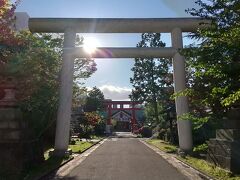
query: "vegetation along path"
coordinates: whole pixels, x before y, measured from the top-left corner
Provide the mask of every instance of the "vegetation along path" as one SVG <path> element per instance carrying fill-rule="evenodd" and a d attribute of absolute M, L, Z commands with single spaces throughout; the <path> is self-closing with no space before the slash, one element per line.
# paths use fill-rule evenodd
<path fill-rule="evenodd" d="M 162 179 L 181 180 L 188 179 L 184 176 L 152 150 L 147 147 L 136 138 L 110 138 L 84 160 L 81 164 L 71 171 L 69 175 L 62 179 L 67 179 L 76 180 L 80 179 L 103 180 L 124 180 L 122 179 L 129 180 L 158 180 Z"/>

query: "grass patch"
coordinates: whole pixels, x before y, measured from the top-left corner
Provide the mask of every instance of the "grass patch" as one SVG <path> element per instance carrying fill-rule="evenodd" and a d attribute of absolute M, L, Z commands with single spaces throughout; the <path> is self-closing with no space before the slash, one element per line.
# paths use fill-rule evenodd
<path fill-rule="evenodd" d="M 105 136 L 99 136 L 93 135 L 92 134 L 91 139 L 94 139 L 101 140 L 105 138 Z"/>
<path fill-rule="evenodd" d="M 235 176 L 230 172 L 226 170 L 216 166 L 210 163 L 205 160 L 196 158 L 189 156 L 184 157 L 186 158 L 177 157 L 181 160 L 185 162 L 195 168 L 211 176 L 217 178 L 215 179 L 226 180 L 240 180 L 240 176 Z"/>
<path fill-rule="evenodd" d="M 146 142 L 150 144 L 155 146 L 161 150 L 167 153 L 176 153 L 177 151 L 177 146 L 171 144 L 162 140 L 156 139 L 149 139 L 151 140 L 146 140 Z"/>
<path fill-rule="evenodd" d="M 74 145 L 69 145 L 69 148 L 72 149 L 73 154 L 74 153 L 80 153 L 87 149 L 93 145 L 97 143 L 96 142 L 86 141 L 82 142 L 84 141 L 76 141 L 76 144 Z"/>
<path fill-rule="evenodd" d="M 214 165 L 210 163 L 205 160 L 196 158 L 195 157 L 187 156 L 184 158 L 182 158 L 178 156 L 178 159 L 203 172 L 208 175 L 220 180 L 240 180 L 240 176 L 235 176 L 230 172 Z M 177 146 L 172 145 L 167 142 L 160 140 L 156 139 L 152 139 L 150 140 L 146 140 L 146 142 L 152 145 L 153 145 L 163 151 L 169 153 L 176 153 L 177 149 Z"/>
<path fill-rule="evenodd" d="M 44 155 L 45 161 L 41 164 L 38 165 L 27 170 L 23 179 L 26 180 L 30 180 L 39 178 L 41 175 L 45 174 L 58 167 L 67 161 L 72 158 L 71 156 L 63 158 L 51 157 L 49 157 L 49 151 L 51 151 L 54 149 L 52 148 L 45 151 Z M 80 153 L 87 149 L 93 145 L 97 143 L 96 142 L 86 141 L 80 141 L 79 139 L 75 139 L 76 143 L 75 145 L 69 145 L 69 148 L 73 150 L 71 151 L 74 153 Z"/>

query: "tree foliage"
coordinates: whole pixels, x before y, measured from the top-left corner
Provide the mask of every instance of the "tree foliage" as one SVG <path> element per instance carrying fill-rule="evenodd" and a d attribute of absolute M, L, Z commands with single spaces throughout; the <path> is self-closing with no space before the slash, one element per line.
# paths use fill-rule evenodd
<path fill-rule="evenodd" d="M 105 128 L 105 123 L 104 125 L 103 120 L 101 116 L 96 112 L 84 112 L 83 115 L 78 118 L 78 123 L 80 127 L 79 132 L 79 136 L 82 137 L 86 138 L 90 138 L 91 135 L 93 135 L 93 133 L 97 135 L 102 135 Z"/>
<path fill-rule="evenodd" d="M 240 87 L 239 83 L 240 77 L 240 7 L 240 1 L 230 0 L 212 0 L 205 2 L 199 0 L 195 2 L 200 5 L 201 9 L 189 9 L 188 11 L 191 15 L 200 17 L 211 20 L 211 25 L 207 28 L 199 30 L 190 36 L 194 39 L 200 39 L 201 43 L 198 45 L 190 45 L 187 50 L 182 53 L 187 57 L 187 61 L 189 70 L 189 85 L 191 88 L 189 94 L 193 103 L 199 107 L 207 107 L 215 114 L 220 114 L 225 111 L 230 107 L 234 105 L 234 103 L 239 102 L 239 95 Z"/>
<path fill-rule="evenodd" d="M 6 63 L 9 55 L 14 51 L 19 50 L 19 48 L 23 43 L 21 40 L 16 37 L 16 33 L 13 31 L 11 27 L 12 27 L 14 20 L 14 12 L 16 8 L 20 1 L 21 0 L 17 0 L 13 5 L 10 1 L 11 0 L 0 0 L 0 35 L 1 33 L 0 40 L 0 66 L 2 66 L 2 64 Z"/>
<path fill-rule="evenodd" d="M 240 90 L 240 22 L 240 2 L 236 0 L 208 0 L 210 1 L 197 0 L 196 3 L 201 7 L 198 9 L 188 9 L 187 12 L 194 16 L 200 17 L 206 20 L 210 20 L 210 22 L 206 28 L 200 29 L 195 33 L 190 34 L 190 37 L 195 40 L 198 40 L 199 44 L 192 44 L 182 51 L 182 53 L 186 58 L 188 70 L 188 90 L 185 92 L 189 97 L 191 109 L 191 113 L 187 117 L 193 120 L 195 138 L 203 138 L 204 141 L 209 138 L 215 128 L 219 126 L 221 121 L 225 116 L 225 112 L 237 105 L 238 106 L 240 98 L 239 94 Z"/>
<path fill-rule="evenodd" d="M 132 100 L 136 100 L 138 101 L 147 103 L 149 108 L 147 109 L 153 109 L 154 115 L 148 117 L 154 119 L 155 124 L 159 124 L 159 115 L 165 113 L 160 112 L 162 107 L 158 106 L 159 102 L 163 107 L 168 106 L 168 103 L 171 103 L 170 96 L 172 92 L 172 76 L 170 73 L 171 63 L 168 59 L 160 58 L 162 59 L 152 58 L 136 58 L 134 66 L 132 70 L 134 73 L 133 78 L 129 79 L 134 88 L 130 97 Z M 165 47 L 165 43 L 162 42 L 160 33 L 142 33 L 142 39 L 137 45 L 137 47 Z"/>
<path fill-rule="evenodd" d="M 7 19 L 1 19 L 1 29 L 4 24 L 4 28 L 10 30 L 8 31 L 11 35 L 6 37 L 4 33 L 0 34 L 1 47 L 0 60 L 0 77 L 12 77 L 17 83 L 17 99 L 20 107 L 24 114 L 24 120 L 28 121 L 29 128 L 32 139 L 42 137 L 50 126 L 56 121 L 56 111 L 58 106 L 59 94 L 60 76 L 62 60 L 63 36 L 58 34 L 33 34 L 27 31 L 15 32 L 11 29 L 12 18 L 6 18 L 12 16 L 16 5 L 11 5 L 9 1 L 3 1 L 8 3 L 3 4 L 1 0 L 1 17 Z M 87 78 L 96 71 L 96 65 L 94 61 L 90 59 L 88 60 L 78 58 L 80 59 L 75 59 L 74 87 L 74 98 L 77 98 L 82 92 L 77 83 Z M 76 44 L 82 44 L 84 38 L 77 38 Z M 3 13 L 8 11 L 12 12 L 8 16 Z M 10 22 L 8 23 L 2 24 L 2 22 Z M 7 41 L 11 37 L 12 41 Z"/>
<path fill-rule="evenodd" d="M 103 100 L 104 102 L 104 96 L 100 89 L 96 87 L 93 87 L 93 89 L 89 91 L 88 95 L 86 99 L 86 103 L 84 109 L 87 112 L 98 111 L 102 111 L 104 107 Z"/>

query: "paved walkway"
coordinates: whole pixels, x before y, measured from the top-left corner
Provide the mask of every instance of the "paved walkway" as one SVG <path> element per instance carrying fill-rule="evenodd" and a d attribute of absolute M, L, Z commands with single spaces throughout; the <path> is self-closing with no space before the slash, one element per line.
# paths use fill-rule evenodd
<path fill-rule="evenodd" d="M 62 179 L 77 180 L 187 180 L 187 178 L 176 170 L 174 167 L 169 164 L 160 156 L 152 150 L 135 138 L 110 138 L 85 159 L 81 164 L 71 171 L 69 175 Z"/>

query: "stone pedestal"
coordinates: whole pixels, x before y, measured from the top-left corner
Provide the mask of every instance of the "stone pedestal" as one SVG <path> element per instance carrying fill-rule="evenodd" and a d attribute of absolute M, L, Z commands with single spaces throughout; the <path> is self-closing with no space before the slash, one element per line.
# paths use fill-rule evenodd
<path fill-rule="evenodd" d="M 207 160 L 234 173 L 240 173 L 240 108 L 236 108 L 231 110 L 228 114 L 228 118 L 224 123 L 223 127 L 225 128 L 216 130 L 216 138 L 214 139 L 210 139 L 208 143 L 209 149 L 208 147 L 208 151 Z"/>
<path fill-rule="evenodd" d="M 106 125 L 106 134 L 109 135 L 112 133 L 112 125 Z"/>

